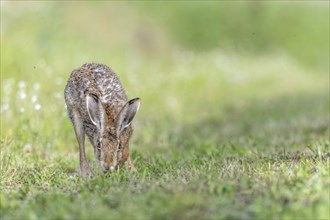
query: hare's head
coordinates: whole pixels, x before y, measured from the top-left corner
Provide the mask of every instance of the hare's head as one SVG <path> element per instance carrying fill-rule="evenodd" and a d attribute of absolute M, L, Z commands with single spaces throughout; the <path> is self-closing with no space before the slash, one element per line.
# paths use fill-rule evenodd
<path fill-rule="evenodd" d="M 123 158 L 125 149 L 128 150 L 128 146 L 130 137 L 132 133 L 132 129 L 130 125 L 136 114 L 139 108 L 140 104 L 140 99 L 136 98 L 129 101 L 125 104 L 117 114 L 113 112 L 107 112 L 99 98 L 95 95 L 87 95 L 86 99 L 87 109 L 90 118 L 93 124 L 96 126 L 98 135 L 95 139 L 97 149 L 93 149 L 96 151 L 96 156 L 100 163 L 101 168 L 104 173 L 110 170 L 119 169 L 119 167 L 122 163 Z"/>

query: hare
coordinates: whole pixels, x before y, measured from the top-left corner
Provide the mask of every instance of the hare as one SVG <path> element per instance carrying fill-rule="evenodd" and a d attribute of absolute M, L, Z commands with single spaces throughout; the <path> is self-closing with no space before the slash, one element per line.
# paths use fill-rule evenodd
<path fill-rule="evenodd" d="M 116 74 L 107 66 L 102 64 L 88 63 L 81 67 L 72 71 L 65 88 L 64 95 L 69 117 L 73 125 L 76 136 L 79 146 L 81 175 L 85 177 L 92 177 L 93 175 L 85 155 L 85 134 L 87 135 L 94 149 L 94 154 L 99 163 L 104 174 L 110 170 L 117 170 L 124 165 L 127 164 L 131 171 L 137 171 L 129 154 L 129 141 L 133 131 L 131 123 L 135 116 L 140 106 L 140 98 L 129 100 Z"/>

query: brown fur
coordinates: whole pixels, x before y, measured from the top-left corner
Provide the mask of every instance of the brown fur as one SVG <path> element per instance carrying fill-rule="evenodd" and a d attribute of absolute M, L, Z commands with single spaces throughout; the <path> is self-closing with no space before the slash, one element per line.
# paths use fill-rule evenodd
<path fill-rule="evenodd" d="M 68 80 L 64 93 L 70 120 L 72 121 L 79 146 L 80 154 L 80 167 L 82 176 L 93 176 L 85 156 L 85 149 L 84 136 L 87 135 L 94 148 L 94 153 L 97 160 L 99 160 L 101 168 L 105 172 L 112 168 L 118 169 L 126 163 L 132 171 L 136 171 L 129 154 L 129 141 L 133 131 L 131 123 L 139 107 L 140 101 L 138 98 L 129 101 L 125 92 L 117 76 L 108 66 L 100 64 L 88 63 L 77 69 L 73 70 Z"/>

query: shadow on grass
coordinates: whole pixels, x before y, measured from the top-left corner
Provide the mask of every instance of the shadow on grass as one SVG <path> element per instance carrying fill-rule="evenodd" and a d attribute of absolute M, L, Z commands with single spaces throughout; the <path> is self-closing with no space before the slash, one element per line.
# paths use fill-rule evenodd
<path fill-rule="evenodd" d="M 278 150 L 287 151 L 307 148 L 307 147 L 316 142 L 323 142 L 329 139 L 329 96 L 327 92 L 322 93 L 302 94 L 291 96 L 284 96 L 266 100 L 249 100 L 242 104 L 233 104 L 222 108 L 210 110 L 211 115 L 191 124 L 185 124 L 179 129 L 171 134 L 170 138 L 174 136 L 175 146 L 182 151 L 189 150 L 205 152 L 206 151 L 220 151 L 224 152 L 228 151 L 234 153 L 260 152 L 271 153 L 278 152 Z M 220 114 L 213 114 L 218 111 Z"/>

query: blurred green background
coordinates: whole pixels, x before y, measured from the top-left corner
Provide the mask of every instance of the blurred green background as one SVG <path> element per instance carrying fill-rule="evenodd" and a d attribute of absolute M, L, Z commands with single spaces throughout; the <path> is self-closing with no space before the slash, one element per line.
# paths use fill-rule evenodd
<path fill-rule="evenodd" d="M 329 1 L 117 1 L 1 1 L 1 199 L 5 217 L 45 217 L 40 203 L 48 209 L 49 217 L 64 218 L 102 216 L 110 211 L 117 217 L 139 217 L 218 218 L 276 218 L 327 217 L 329 201 L 324 190 L 329 186 L 326 176 L 329 168 L 322 156 L 329 154 Z M 80 182 L 72 173 L 78 173 L 78 156 L 75 137 L 64 106 L 63 89 L 71 71 L 87 62 L 96 62 L 110 65 L 119 76 L 130 98 L 140 97 L 143 101 L 135 123 L 136 128 L 131 147 L 138 172 L 135 177 L 125 173 L 117 179 L 97 179 L 91 183 Z M 309 149 L 321 158 L 314 173 L 310 174 L 310 162 L 304 160 Z M 119 192 L 117 208 L 109 210 L 104 195 Z M 205 198 L 215 209 L 200 208 L 190 216 L 183 214 L 192 210 L 189 205 L 203 207 Z M 90 188 L 83 203 L 75 194 L 77 186 L 83 193 L 86 188 L 86 183 Z M 89 213 L 80 213 L 80 206 L 92 207 L 94 203 L 100 207 Z M 167 189 L 168 185 L 177 199 L 173 205 L 166 207 L 173 196 Z M 64 201 L 68 208 L 57 212 L 56 207 Z M 300 159 L 288 159 L 286 152 L 298 155 Z M 88 147 L 88 157 L 92 160 L 92 149 Z M 257 162 L 243 164 L 241 160 Z M 18 201 L 25 202 L 22 210 Z M 71 195 L 69 199 L 60 193 Z M 229 209 L 218 209 L 220 205 Z M 218 194 L 212 192 L 219 188 Z"/>
<path fill-rule="evenodd" d="M 216 2 L 211 1 L 201 2 L 124 2 L 58 2 L 54 1 L 45 3 L 32 1 L 28 2 L 16 2 L 2 1 L 2 30 L 3 34 L 2 45 L 4 57 L 3 64 L 3 69 L 13 66 L 22 66 L 16 63 L 30 56 L 31 64 L 37 64 L 38 59 L 43 59 L 48 62 L 65 54 L 68 61 L 76 65 L 90 60 L 99 61 L 106 61 L 112 65 L 116 64 L 116 59 L 131 57 L 137 52 L 161 60 L 174 50 L 187 51 L 194 53 L 209 53 L 216 50 L 220 50 L 224 53 L 235 53 L 243 55 L 264 56 L 268 54 L 284 54 L 305 67 L 323 70 L 328 70 L 329 47 L 328 2 L 324 1 L 301 2 L 251 1 L 232 2 L 228 1 Z"/>
<path fill-rule="evenodd" d="M 7 82 L 9 87 L 21 81 L 30 85 L 39 84 L 43 95 L 38 99 L 59 114 L 59 106 L 63 106 L 62 92 L 67 78 L 72 70 L 87 62 L 97 62 L 109 65 L 117 72 L 127 90 L 130 97 L 141 96 L 143 103 L 140 117 L 163 121 L 162 117 L 185 120 L 200 120 L 203 115 L 207 118 L 212 114 L 219 115 L 224 108 L 225 103 L 233 104 L 248 103 L 248 98 L 269 100 L 284 95 L 323 93 L 329 88 L 329 6 L 327 2 L 275 1 L 197 2 L 137 2 L 97 1 L 75 2 L 3 1 L 1 5 L 2 19 L 1 57 L 2 97 L 6 109 L 17 110 L 19 104 L 4 95 Z M 11 120 L 4 120 L 5 128 L 13 126 Z M 12 110 L 5 114 L 14 114 Z"/>
<path fill-rule="evenodd" d="M 270 94 L 290 90 L 298 92 L 314 86 L 317 87 L 328 86 L 329 62 L 329 4 L 323 1 L 304 2 L 276 1 L 262 2 L 258 1 L 218 2 L 209 1 L 203 2 L 102 2 L 76 2 L 2 1 L 2 30 L 1 47 L 2 81 L 10 79 L 44 83 L 49 80 L 57 79 L 59 86 L 57 93 L 64 87 L 64 83 L 73 68 L 79 67 L 86 62 L 99 62 L 111 66 L 119 75 L 131 96 L 145 96 L 146 104 L 155 102 L 155 107 L 163 107 L 167 109 L 169 104 L 177 111 L 179 106 L 183 106 L 189 103 L 198 107 L 201 101 L 214 101 L 220 99 L 232 99 L 228 93 L 239 93 L 252 96 Z M 155 99 L 148 95 L 151 90 L 159 96 Z"/>

